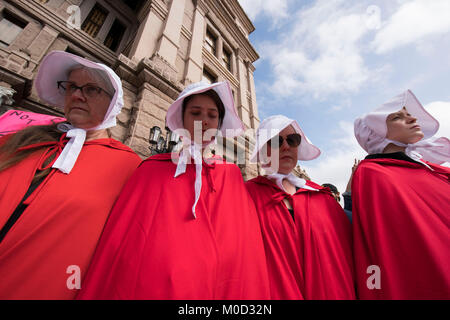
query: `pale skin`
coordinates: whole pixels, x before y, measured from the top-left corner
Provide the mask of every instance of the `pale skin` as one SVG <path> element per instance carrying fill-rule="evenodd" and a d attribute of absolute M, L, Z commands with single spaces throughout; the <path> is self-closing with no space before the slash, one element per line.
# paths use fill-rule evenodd
<path fill-rule="evenodd" d="M 101 124 L 103 120 L 111 102 L 111 97 L 102 90 L 95 98 L 86 98 L 80 90 L 76 90 L 73 94 L 65 96 L 65 104 L 64 111 L 66 119 L 74 126 L 83 129 L 88 129 L 93 128 Z M 76 69 L 70 73 L 68 80 L 81 87 L 87 84 L 91 84 L 101 88 L 102 86 L 84 69 Z M 86 141 L 105 138 L 110 138 L 106 129 L 93 131 L 87 131 Z"/>
<path fill-rule="evenodd" d="M 219 126 L 219 113 L 218 108 L 213 99 L 205 95 L 197 94 L 187 103 L 183 119 L 184 127 L 189 133 L 192 141 L 195 141 L 198 145 L 212 141 L 213 138 L 211 134 L 204 134 L 209 130 L 216 132 Z M 202 123 L 199 127 L 199 131 L 195 133 L 195 122 Z"/>
<path fill-rule="evenodd" d="M 351 176 L 349 180 L 346 188 L 346 192 L 351 192 L 351 187 L 353 176 L 357 168 L 361 161 L 361 160 L 354 159 L 354 164 L 352 168 L 352 171 Z"/>
<path fill-rule="evenodd" d="M 417 119 L 407 112 L 407 110 L 404 106 L 400 111 L 393 113 L 388 116 L 386 120 L 387 128 L 387 133 L 386 138 L 395 141 L 405 144 L 412 144 L 417 142 L 423 139 L 424 135 L 420 126 L 416 123 Z M 391 143 L 384 149 L 383 153 L 405 152 L 406 147 L 397 146 Z"/>
<path fill-rule="evenodd" d="M 298 161 L 298 147 L 292 147 L 287 143 L 286 138 L 288 135 L 297 133 L 292 126 L 288 126 L 279 133 L 279 136 L 284 137 L 283 142 L 279 149 L 279 168 L 278 173 L 284 174 L 288 174 L 292 172 L 296 166 Z M 296 187 L 286 179 L 282 183 L 287 193 L 292 195 L 296 193 Z M 282 200 L 288 209 L 292 209 L 291 203 L 286 199 Z M 272 153 L 271 147 L 268 146 L 267 154 L 269 158 Z"/>

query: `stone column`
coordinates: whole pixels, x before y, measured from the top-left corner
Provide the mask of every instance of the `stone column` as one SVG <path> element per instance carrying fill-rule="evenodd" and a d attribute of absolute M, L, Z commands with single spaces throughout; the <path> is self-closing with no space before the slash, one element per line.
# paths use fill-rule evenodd
<path fill-rule="evenodd" d="M 27 48 L 32 60 L 36 61 L 40 61 L 47 52 L 50 47 L 58 37 L 59 33 L 47 25 L 45 25 L 38 35 L 30 45 L 28 48 Z"/>
<path fill-rule="evenodd" d="M 167 62 L 172 66 L 176 66 L 176 59 L 179 47 L 179 41 L 184 14 L 185 8 L 185 0 L 172 0 L 170 7 L 169 12 L 166 18 L 166 22 L 161 36 L 159 42 L 157 49 L 157 53 L 161 58 Z"/>
<path fill-rule="evenodd" d="M 189 50 L 187 63 L 186 70 L 185 82 L 196 82 L 202 80 L 203 64 L 203 57 L 202 53 L 204 44 L 205 14 L 203 10 L 197 5 L 194 14 L 193 28 L 191 41 Z"/>
<path fill-rule="evenodd" d="M 137 62 L 150 57 L 155 53 L 156 46 L 159 36 L 158 32 L 154 32 L 157 30 L 160 30 L 164 22 L 158 17 L 153 10 L 150 10 L 141 23 L 140 23 L 135 42 L 133 44 L 130 54 L 130 58 Z"/>
<path fill-rule="evenodd" d="M 239 86 L 239 92 L 237 100 L 237 107 L 239 115 L 244 124 L 248 127 L 251 127 L 247 94 L 248 88 L 248 83 L 247 76 L 248 72 L 246 64 L 247 64 L 242 56 L 242 52 L 240 50 L 237 56 L 237 74 L 240 85 Z"/>
<path fill-rule="evenodd" d="M 218 35 L 217 37 L 216 50 L 216 56 L 222 66 L 223 47 L 223 41 L 222 36 Z"/>
<path fill-rule="evenodd" d="M 106 19 L 96 37 L 96 39 L 100 41 L 103 44 L 116 18 L 116 16 L 110 13 L 109 13 Z"/>
<path fill-rule="evenodd" d="M 251 104 L 249 107 L 250 109 L 250 117 L 251 127 L 256 129 L 259 125 L 260 121 L 258 113 L 258 110 L 256 96 L 256 91 L 254 79 L 254 75 L 253 74 L 255 70 L 254 66 L 250 63 L 249 62 L 248 75 L 249 82 L 250 88 Z"/>

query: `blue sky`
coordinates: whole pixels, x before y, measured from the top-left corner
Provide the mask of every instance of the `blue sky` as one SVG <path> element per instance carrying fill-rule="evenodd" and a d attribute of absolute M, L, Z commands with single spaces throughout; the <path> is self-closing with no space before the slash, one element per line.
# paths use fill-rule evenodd
<path fill-rule="evenodd" d="M 450 0 L 445 0 L 270 0 L 238 0 L 257 29 L 250 36 L 250 40 L 261 57 L 255 64 L 255 79 L 258 109 L 261 120 L 271 115 L 282 114 L 297 120 L 310 140 L 322 150 L 321 158 L 299 164 L 307 170 L 313 180 L 319 183 L 332 182 L 343 193 L 349 177 L 354 158 L 364 159 L 366 153 L 358 145 L 353 134 L 353 122 L 355 118 L 373 109 L 407 89 L 411 89 L 429 112 L 440 121 L 441 128 L 437 135 L 450 137 Z"/>

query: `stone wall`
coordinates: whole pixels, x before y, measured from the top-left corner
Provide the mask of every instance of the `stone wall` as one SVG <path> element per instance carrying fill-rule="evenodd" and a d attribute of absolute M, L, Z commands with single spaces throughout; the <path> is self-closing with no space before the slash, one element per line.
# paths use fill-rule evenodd
<path fill-rule="evenodd" d="M 259 58 L 247 37 L 255 29 L 236 0 L 213 1 L 209 0 L 176 0 L 172 1 L 146 0 L 138 11 L 134 12 L 120 1 L 104 0 L 50 0 L 45 4 L 38 0 L 2 0 L 0 4 L 0 13 L 5 10 L 25 23 L 23 30 L 7 48 L 0 47 L 0 85 L 14 88 L 17 92 L 15 97 L 16 105 L 20 109 L 61 116 L 61 111 L 42 102 L 31 85 L 44 56 L 54 50 L 68 51 L 112 67 L 123 81 L 125 106 L 117 119 L 117 126 L 111 130 L 113 137 L 127 144 L 143 158 L 150 156 L 149 135 L 151 127 L 158 126 L 164 131 L 167 109 L 187 84 L 202 80 L 204 68 L 212 71 L 219 81 L 229 81 L 233 89 L 237 110 L 247 128 L 256 128 L 259 124 L 253 75 L 254 70 L 253 63 Z M 69 7 L 75 5 L 80 7 L 82 23 L 97 2 L 109 10 L 108 16 L 98 35 L 94 39 L 80 29 L 71 29 L 67 23 L 70 16 Z M 125 35 L 118 50 L 114 52 L 103 45 L 103 40 L 114 19 L 120 19 L 127 27 Z M 206 28 L 213 28 L 217 34 L 217 56 L 213 55 L 204 48 Z M 240 166 L 245 179 L 258 175 L 258 166 L 247 164 Z M 231 70 L 227 69 L 221 61 L 223 48 L 231 52 Z M 248 141 L 238 148 L 244 148 L 247 160 L 252 141 Z"/>

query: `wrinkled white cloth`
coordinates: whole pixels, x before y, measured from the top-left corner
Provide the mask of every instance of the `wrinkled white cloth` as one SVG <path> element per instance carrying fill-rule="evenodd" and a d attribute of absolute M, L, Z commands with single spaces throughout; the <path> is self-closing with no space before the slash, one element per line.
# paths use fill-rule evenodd
<path fill-rule="evenodd" d="M 238 136 L 244 132 L 244 126 L 238 115 L 237 111 L 234 104 L 234 100 L 231 87 L 228 81 L 220 82 L 210 84 L 201 80 L 201 82 L 191 84 L 185 88 L 174 103 L 169 107 L 166 118 L 167 127 L 172 131 L 184 128 L 182 112 L 183 100 L 190 96 L 203 93 L 210 90 L 214 90 L 220 98 L 225 108 L 225 113 L 222 125 L 219 130 L 222 135 L 230 138 Z"/>
<path fill-rule="evenodd" d="M 58 169 L 65 174 L 69 174 L 75 165 L 86 139 L 87 131 L 94 131 L 106 129 L 116 126 L 116 118 L 124 105 L 123 92 L 122 84 L 120 78 L 113 70 L 106 66 L 63 51 L 53 51 L 44 58 L 36 78 L 35 83 L 36 89 L 40 98 L 44 101 L 61 109 L 64 109 L 64 97 L 59 91 L 56 85 L 57 81 L 66 81 L 69 75 L 68 72 L 73 68 L 79 66 L 84 66 L 88 68 L 101 70 L 105 73 L 114 88 L 115 92 L 104 118 L 101 124 L 94 128 L 84 129 L 69 126 L 61 128 L 57 128 L 63 132 L 67 132 L 67 137 L 71 138 L 52 167 Z"/>
<path fill-rule="evenodd" d="M 256 142 L 250 160 L 252 162 L 264 162 L 269 161 L 269 159 L 265 159 L 263 151 L 268 141 L 277 135 L 283 130 L 290 125 L 294 128 L 295 132 L 301 135 L 302 138 L 301 143 L 298 149 L 298 159 L 307 161 L 315 159 L 319 157 L 321 153 L 320 149 L 313 144 L 304 133 L 297 121 L 288 118 L 282 115 L 274 115 L 262 121 L 256 132 Z"/>
<path fill-rule="evenodd" d="M 187 164 L 191 158 L 194 160 L 196 171 L 194 187 L 195 189 L 195 199 L 194 204 L 192 208 L 192 211 L 194 218 L 197 218 L 196 213 L 196 206 L 199 200 L 201 192 L 202 186 L 202 157 L 203 159 L 202 151 L 202 147 L 197 144 L 192 143 L 189 147 L 182 149 L 178 162 L 176 172 L 173 178 L 176 178 L 186 172 Z"/>
<path fill-rule="evenodd" d="M 391 143 L 406 148 L 405 152 L 408 156 L 417 161 L 421 159 L 435 163 L 440 164 L 450 161 L 450 140 L 445 137 L 438 138 L 434 137 L 439 128 L 439 122 L 427 112 L 411 91 L 407 90 L 369 113 L 355 120 L 354 127 L 355 136 L 358 142 L 364 150 L 371 154 L 383 153 L 384 149 Z M 386 119 L 391 114 L 401 110 L 404 106 L 410 114 L 417 119 L 417 122 L 421 127 L 424 137 L 422 140 L 416 143 L 407 145 L 399 142 L 387 139 L 387 128 Z"/>
<path fill-rule="evenodd" d="M 274 180 L 279 188 L 286 192 L 287 192 L 283 184 L 283 180 L 287 180 L 293 185 L 298 188 L 301 188 L 314 191 L 319 191 L 316 189 L 311 187 L 306 184 L 306 180 L 298 177 L 291 173 L 288 174 L 275 173 L 267 175 L 267 179 Z"/>
<path fill-rule="evenodd" d="M 423 159 L 433 163 L 441 164 L 450 161 L 450 140 L 444 137 L 439 138 L 434 138 L 423 140 L 413 144 L 404 144 L 397 141 L 386 139 L 388 143 L 392 143 L 398 146 L 406 147 L 405 152 L 408 156 L 414 160 L 419 162 Z"/>
<path fill-rule="evenodd" d="M 70 138 L 69 142 L 67 143 L 62 152 L 55 162 L 52 167 L 58 169 L 65 174 L 69 174 L 73 168 L 85 142 L 87 132 L 85 130 L 77 128 L 67 124 L 60 124 L 57 129 L 62 132 L 66 132 L 68 138 Z"/>

